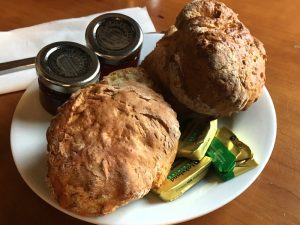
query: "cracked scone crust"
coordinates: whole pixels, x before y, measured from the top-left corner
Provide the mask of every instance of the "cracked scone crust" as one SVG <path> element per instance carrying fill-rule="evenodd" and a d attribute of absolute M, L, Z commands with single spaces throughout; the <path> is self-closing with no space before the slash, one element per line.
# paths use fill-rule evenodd
<path fill-rule="evenodd" d="M 114 87 L 104 84 L 91 85 L 72 96 L 70 100 L 61 108 L 59 114 L 55 117 L 47 131 L 48 151 L 48 179 L 55 198 L 62 207 L 81 215 L 98 215 L 110 213 L 120 206 L 142 197 L 149 192 L 151 188 L 159 187 L 166 177 L 175 158 L 180 133 L 176 114 L 163 99 L 160 95 L 143 85 L 136 82 L 132 82 L 126 86 Z"/>
<path fill-rule="evenodd" d="M 190 109 L 196 112 L 217 117 L 228 116 L 235 112 L 247 109 L 259 96 L 265 83 L 265 68 L 266 54 L 263 45 L 259 40 L 252 36 L 243 23 L 238 20 L 237 14 L 224 4 L 213 0 L 196 0 L 186 5 L 176 19 L 176 24 L 168 32 L 157 44 L 155 49 L 144 61 L 142 65 L 148 73 L 152 75 L 183 104 Z"/>

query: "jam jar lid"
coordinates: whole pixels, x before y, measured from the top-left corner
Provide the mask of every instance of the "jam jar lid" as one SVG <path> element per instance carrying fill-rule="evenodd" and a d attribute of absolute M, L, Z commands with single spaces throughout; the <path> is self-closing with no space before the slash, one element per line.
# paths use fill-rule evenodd
<path fill-rule="evenodd" d="M 139 53 L 142 46 L 143 40 L 143 33 L 139 25 L 135 20 L 128 16 L 122 14 L 116 13 L 109 13 L 98 16 L 90 22 L 86 30 L 85 36 L 87 45 L 89 48 L 93 49 L 100 58 L 101 62 L 112 65 L 118 65 L 129 61 L 133 59 Z"/>
<path fill-rule="evenodd" d="M 95 83 L 99 79 L 100 73 L 100 64 L 97 55 L 93 51 L 86 47 L 80 44 L 73 42 L 63 41 L 61 42 L 55 42 L 46 46 L 40 50 L 36 58 L 36 69 L 38 77 L 40 82 L 50 89 L 58 92 L 65 93 L 72 93 L 77 90 L 91 83 Z"/>

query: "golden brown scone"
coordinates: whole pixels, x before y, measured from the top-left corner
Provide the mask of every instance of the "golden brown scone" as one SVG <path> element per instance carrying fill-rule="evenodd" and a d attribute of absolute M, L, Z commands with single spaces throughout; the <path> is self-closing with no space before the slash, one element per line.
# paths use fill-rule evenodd
<path fill-rule="evenodd" d="M 157 44 L 153 52 L 148 55 L 142 65 L 146 70 L 150 74 L 175 96 L 177 100 L 193 111 L 203 114 L 210 115 L 216 117 L 228 116 L 235 112 L 247 109 L 259 97 L 265 82 L 265 68 L 266 54 L 262 43 L 250 34 L 249 30 L 238 19 L 237 14 L 224 4 L 213 0 L 196 0 L 186 5 L 178 16 L 175 24 Z"/>
<path fill-rule="evenodd" d="M 97 84 L 89 86 L 74 94 L 71 98 L 60 110 L 57 116 L 53 119 L 47 132 L 48 150 L 48 179 L 55 198 L 62 207 L 80 215 L 97 215 L 106 214 L 129 202 L 140 198 L 147 194 L 151 188 L 159 187 L 166 177 L 175 158 L 180 133 L 176 114 L 159 94 L 142 84 L 132 81 L 130 85 L 118 86 L 111 86 L 107 84 Z"/>
<path fill-rule="evenodd" d="M 130 67 L 128 68 L 122 69 L 112 72 L 108 75 L 103 77 L 103 80 L 100 82 L 107 84 L 111 86 L 122 86 L 127 85 L 128 82 L 132 82 L 132 81 L 141 83 L 153 89 L 154 85 L 153 81 L 145 71 L 143 68 L 139 67 Z"/>

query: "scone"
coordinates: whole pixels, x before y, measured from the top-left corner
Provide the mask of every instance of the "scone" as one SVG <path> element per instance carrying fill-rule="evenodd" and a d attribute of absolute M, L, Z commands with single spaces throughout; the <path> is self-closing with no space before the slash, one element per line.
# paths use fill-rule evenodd
<path fill-rule="evenodd" d="M 48 148 L 48 179 L 54 196 L 62 207 L 75 213 L 82 215 L 95 216 L 110 213 L 117 208 L 134 200 L 141 198 L 149 192 L 151 188 L 158 188 L 166 177 L 175 158 L 180 132 L 176 114 L 164 100 L 161 96 L 145 85 L 131 80 L 127 85 L 111 85 L 104 83 L 88 86 L 72 96 L 70 100 L 61 108 L 57 116 L 53 119 L 47 132 Z"/>
<path fill-rule="evenodd" d="M 128 68 L 117 70 L 113 72 L 106 76 L 104 76 L 101 82 L 107 84 L 111 86 L 120 86 L 129 85 L 127 84 L 133 81 L 133 82 L 137 82 L 143 84 L 152 89 L 155 89 L 155 84 L 151 78 L 142 67 L 128 67 Z"/>
<path fill-rule="evenodd" d="M 213 0 L 195 0 L 185 6 L 178 16 L 175 24 L 157 44 L 155 49 L 146 58 L 142 64 L 146 71 L 167 90 L 181 103 L 193 111 L 202 114 L 218 117 L 228 116 L 235 112 L 247 109 L 259 96 L 265 83 L 265 68 L 266 54 L 263 45 L 259 40 L 252 36 L 243 23 L 239 21 L 237 14 L 224 4 Z"/>

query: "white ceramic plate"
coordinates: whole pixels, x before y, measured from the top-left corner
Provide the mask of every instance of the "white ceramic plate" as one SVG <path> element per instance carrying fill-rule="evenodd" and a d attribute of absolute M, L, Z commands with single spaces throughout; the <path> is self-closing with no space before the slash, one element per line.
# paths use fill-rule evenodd
<path fill-rule="evenodd" d="M 120 208 L 115 212 L 109 215 L 100 217 L 82 217 L 69 212 L 61 208 L 54 200 L 50 198 L 48 187 L 45 181 L 46 173 L 46 146 L 47 144 L 45 136 L 51 117 L 40 105 L 38 95 L 39 90 L 37 81 L 34 81 L 30 87 L 26 90 L 19 103 L 14 114 L 11 129 L 11 147 L 15 163 L 22 177 L 31 189 L 44 200 L 61 211 L 72 216 L 85 221 L 98 224 L 136 224 L 140 225 L 145 224 L 170 224 L 177 223 L 192 219 L 206 214 L 224 205 L 234 199 L 249 187 L 260 174 L 268 161 L 273 149 L 276 136 L 276 116 L 273 104 L 270 95 L 265 87 L 259 100 L 246 111 L 238 114 L 230 118 L 219 120 L 219 126 L 225 125 L 232 129 L 240 138 L 250 146 L 254 153 L 255 158 L 259 166 L 248 172 L 227 182 L 221 182 L 218 178 L 211 174 L 175 201 L 167 203 L 161 201 L 155 195 L 151 193 L 144 198 Z M 154 47 L 156 42 L 162 35 L 146 35 L 143 49 L 142 58 Z"/>

